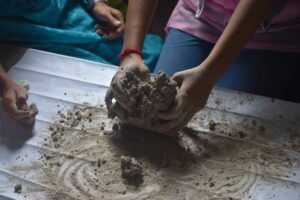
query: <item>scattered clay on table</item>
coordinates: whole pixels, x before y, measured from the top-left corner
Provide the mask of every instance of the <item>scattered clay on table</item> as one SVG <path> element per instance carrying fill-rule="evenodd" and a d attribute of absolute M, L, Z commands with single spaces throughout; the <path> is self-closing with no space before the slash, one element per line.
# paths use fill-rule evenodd
<path fill-rule="evenodd" d="M 126 116 L 131 117 L 135 119 L 140 119 L 131 121 L 129 122 L 141 127 L 151 127 L 163 122 L 156 116 L 160 112 L 165 112 L 169 110 L 175 102 L 175 98 L 177 93 L 176 87 L 176 83 L 169 78 L 165 73 L 161 73 L 156 77 L 154 81 L 146 82 L 143 81 L 132 72 L 127 72 L 125 78 L 120 81 L 123 90 L 126 95 L 128 105 L 126 109 Z"/>

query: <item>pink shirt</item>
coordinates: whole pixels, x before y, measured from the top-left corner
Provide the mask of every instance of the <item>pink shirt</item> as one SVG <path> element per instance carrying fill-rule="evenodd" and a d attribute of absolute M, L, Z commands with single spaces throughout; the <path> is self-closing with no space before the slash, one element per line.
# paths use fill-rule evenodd
<path fill-rule="evenodd" d="M 179 0 L 171 16 L 167 25 L 166 30 L 170 28 L 175 28 L 184 31 L 204 40 L 215 43 L 223 31 L 239 1 L 240 0 Z M 300 0 L 275 0 L 279 2 L 274 4 L 270 12 L 265 19 L 269 19 L 269 23 L 263 23 L 249 41 L 245 48 L 256 49 L 263 49 L 290 52 L 295 52 L 300 53 Z M 278 4 L 280 2 L 285 4 Z"/>

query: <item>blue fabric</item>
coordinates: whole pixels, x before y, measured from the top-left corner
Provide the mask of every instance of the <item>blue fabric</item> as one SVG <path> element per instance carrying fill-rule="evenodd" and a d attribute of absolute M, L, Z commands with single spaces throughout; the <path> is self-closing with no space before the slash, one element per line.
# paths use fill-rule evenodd
<path fill-rule="evenodd" d="M 33 48 L 67 55 L 104 63 L 119 65 L 118 54 L 120 53 L 123 40 L 122 36 L 116 40 L 110 41 L 103 38 L 96 33 L 94 27 L 96 20 L 89 14 L 85 0 L 80 0 L 0 0 L 0 42 L 9 42 L 21 45 L 29 48 Z M 147 35 L 146 37 L 143 51 L 144 55 L 145 63 L 153 70 L 163 44 L 163 39 L 158 36 L 152 35 Z"/>
<path fill-rule="evenodd" d="M 276 98 L 280 98 L 297 102 L 300 102 L 299 96 L 300 92 L 300 82 L 298 77 L 300 72 L 300 54 L 294 53 L 288 53 L 263 50 L 250 50 L 244 49 L 237 58 L 230 66 L 216 86 L 230 89 L 252 93 Z M 205 59 L 213 48 L 214 44 L 207 42 L 182 31 L 175 29 L 171 29 L 168 34 L 159 59 L 154 72 L 164 71 L 171 76 L 176 72 L 197 66 Z"/>

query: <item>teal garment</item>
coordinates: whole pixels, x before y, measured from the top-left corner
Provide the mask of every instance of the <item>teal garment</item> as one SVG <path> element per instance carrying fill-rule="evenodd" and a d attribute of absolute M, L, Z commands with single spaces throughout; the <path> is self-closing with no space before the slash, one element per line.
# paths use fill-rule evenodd
<path fill-rule="evenodd" d="M 121 50 L 123 40 L 123 36 L 115 40 L 107 40 L 100 36 L 96 33 L 94 27 L 96 20 L 89 12 L 85 0 L 0 0 L 0 41 L 12 43 L 24 46 L 28 48 L 33 48 L 85 59 L 108 64 L 119 65 L 119 60 L 118 56 Z M 155 65 L 163 44 L 163 39 L 158 36 L 149 34 L 146 37 L 143 50 L 144 58 L 146 64 L 152 72 Z"/>

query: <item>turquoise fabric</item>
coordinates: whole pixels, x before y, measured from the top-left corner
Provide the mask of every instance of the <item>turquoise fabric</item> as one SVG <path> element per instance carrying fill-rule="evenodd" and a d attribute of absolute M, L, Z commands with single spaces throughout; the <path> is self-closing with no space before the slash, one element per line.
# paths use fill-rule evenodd
<path fill-rule="evenodd" d="M 96 20 L 92 17 L 87 8 L 86 1 L 82 0 L 0 0 L 0 41 L 13 43 L 28 47 L 81 58 L 103 63 L 119 65 L 118 54 L 120 53 L 123 40 L 123 37 L 112 41 L 104 39 L 96 33 L 94 27 Z M 145 62 L 149 67 L 152 72 L 163 44 L 163 39 L 155 35 L 147 35 L 145 41 L 143 50 Z"/>

